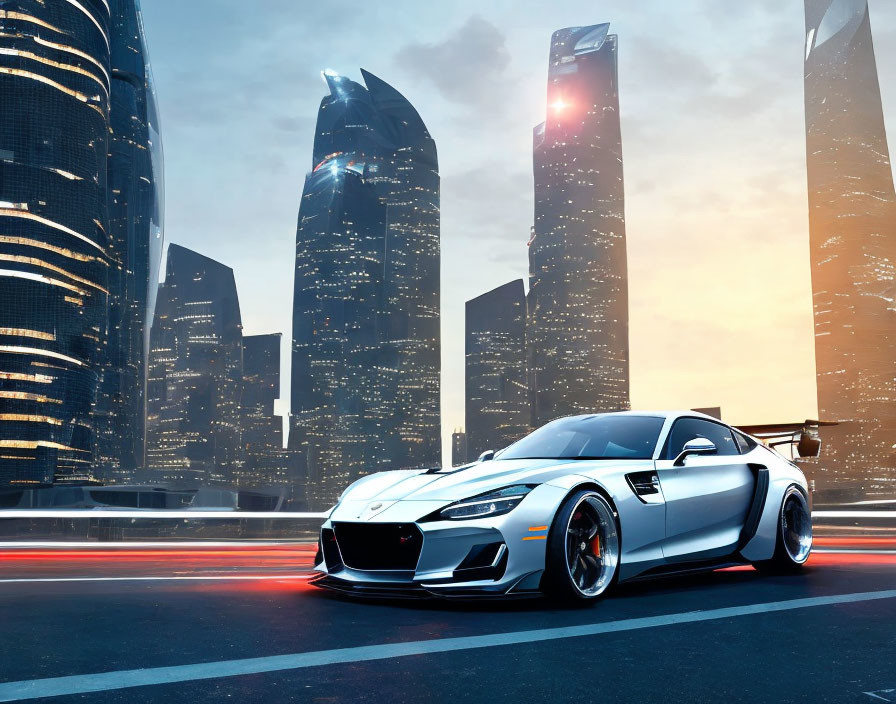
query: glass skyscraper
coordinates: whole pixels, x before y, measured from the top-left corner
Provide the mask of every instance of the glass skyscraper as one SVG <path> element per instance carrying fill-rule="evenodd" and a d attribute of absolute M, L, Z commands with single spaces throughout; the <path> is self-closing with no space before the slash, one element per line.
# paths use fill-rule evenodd
<path fill-rule="evenodd" d="M 104 363 L 110 267 L 110 243 L 106 195 L 110 90 L 110 10 L 106 0 L 51 2 L 40 0 L 0 1 L 0 302 L 0 484 L 22 486 L 91 479 L 95 448 L 92 412 Z"/>
<path fill-rule="evenodd" d="M 451 466 L 456 467 L 466 463 L 468 454 L 466 433 L 461 429 L 456 429 L 452 434 Z"/>
<path fill-rule="evenodd" d="M 575 413 L 624 410 L 629 407 L 628 305 L 623 169 L 617 74 L 617 36 L 609 34 L 609 24 L 561 29 L 552 35 L 547 94 L 548 118 L 534 129 L 535 225 L 529 245 L 530 275 L 529 312 L 530 394 L 534 427 L 554 418 Z"/>
<path fill-rule="evenodd" d="M 166 278 L 160 287 L 152 329 L 147 396 L 147 479 L 183 485 L 234 484 L 243 466 L 243 454 L 240 444 L 240 405 L 243 383 L 242 327 L 238 298 L 232 269 L 198 253 L 172 243 L 168 248 Z"/>
<path fill-rule="evenodd" d="M 241 486 L 268 487 L 281 487 L 290 485 L 292 481 L 288 452 L 283 448 L 283 418 L 275 414 L 274 405 L 280 394 L 280 359 L 281 333 L 243 336 L 243 389 L 241 403 L 241 443 L 245 456 L 245 463 L 237 478 L 237 484 Z"/>
<path fill-rule="evenodd" d="M 465 415 L 467 460 L 474 460 L 485 450 L 499 450 L 524 436 L 529 430 L 529 403 L 527 382 L 526 341 L 526 298 L 522 279 L 504 285 L 466 302 L 465 343 Z"/>
<path fill-rule="evenodd" d="M 362 70 L 365 86 L 329 71 L 323 73 L 331 93 L 321 101 L 315 133 L 312 170 L 306 177 L 298 218 L 293 320 L 291 419 L 289 446 L 304 458 L 309 502 L 312 507 L 328 507 L 349 481 L 372 471 L 437 465 L 440 458 L 440 386 L 439 175 L 435 144 L 416 110 L 401 94 L 380 79 Z"/>
<path fill-rule="evenodd" d="M 831 499 L 892 496 L 896 493 L 896 358 L 896 202 L 868 10 L 866 0 L 806 0 L 805 94 L 810 238 L 819 415 L 822 420 L 840 421 L 840 426 L 822 429 L 823 446 L 816 479 L 819 492 L 831 489 Z"/>
<path fill-rule="evenodd" d="M 138 0 L 111 0 L 112 17 L 111 56 L 111 97 L 108 172 L 108 199 L 111 267 L 109 280 L 110 304 L 106 358 L 96 410 L 97 446 L 96 473 L 105 480 L 128 479 L 145 463 L 146 366 L 150 329 L 157 290 L 162 251 L 162 156 L 158 116 Z"/>

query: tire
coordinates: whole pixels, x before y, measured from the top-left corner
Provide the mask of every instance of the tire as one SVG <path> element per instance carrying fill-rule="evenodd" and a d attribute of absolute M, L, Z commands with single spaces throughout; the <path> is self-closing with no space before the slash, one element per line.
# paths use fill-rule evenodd
<path fill-rule="evenodd" d="M 776 542 L 774 555 L 770 560 L 754 563 L 755 567 L 762 571 L 775 574 L 792 574 L 800 571 L 805 564 L 811 552 L 812 542 L 812 533 L 811 514 L 806 497 L 796 485 L 792 485 L 785 491 L 778 517 Z"/>
<path fill-rule="evenodd" d="M 565 603 L 588 603 L 600 598 L 616 582 L 621 544 L 617 514 L 607 499 L 595 490 L 580 490 L 568 496 L 556 514 L 549 533 L 546 549 L 546 568 L 541 587 L 547 596 Z"/>

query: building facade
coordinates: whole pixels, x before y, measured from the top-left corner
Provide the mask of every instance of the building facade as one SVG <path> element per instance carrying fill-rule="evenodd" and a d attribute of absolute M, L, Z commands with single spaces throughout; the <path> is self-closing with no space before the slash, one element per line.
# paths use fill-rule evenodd
<path fill-rule="evenodd" d="M 617 74 L 617 36 L 609 34 L 609 24 L 561 29 L 552 35 L 547 94 L 548 118 L 534 129 L 535 225 L 529 244 L 530 278 L 529 308 L 530 382 L 532 425 L 537 427 L 554 418 L 575 413 L 629 409 L 628 304 L 623 169 Z"/>
<path fill-rule="evenodd" d="M 867 0 L 806 0 L 805 96 L 811 268 L 813 295 L 818 401 L 820 419 L 841 424 L 821 431 L 823 446 L 815 477 L 818 491 L 830 491 L 833 499 L 892 497 L 896 492 L 896 333 L 896 199 L 884 122 Z"/>
<path fill-rule="evenodd" d="M 526 299 L 523 280 L 513 281 L 466 302 L 465 335 L 465 416 L 467 459 L 473 460 L 486 450 L 500 450 L 524 436 L 528 432 L 530 415 L 527 378 L 526 319 Z"/>
<path fill-rule="evenodd" d="M 321 101 L 315 133 L 312 170 L 306 177 L 297 225 L 292 357 L 290 447 L 304 460 L 309 504 L 315 508 L 330 506 L 349 481 L 373 471 L 436 465 L 440 458 L 440 387 L 439 176 L 435 144 L 414 107 L 391 86 L 362 69 L 365 86 L 328 71 L 323 73 L 331 93 Z"/>
<path fill-rule="evenodd" d="M 109 315 L 106 357 L 95 414 L 97 434 L 96 474 L 105 481 L 128 480 L 145 462 L 146 372 L 150 330 L 157 291 L 162 252 L 163 168 L 158 113 L 138 0 L 109 0 L 112 11 L 111 36 L 111 97 L 108 166 L 108 199 L 110 244 Z"/>
<path fill-rule="evenodd" d="M 240 308 L 232 269 L 184 247 L 172 244 L 168 248 L 165 282 L 160 286 L 151 335 L 147 397 L 147 467 L 144 477 L 147 481 L 194 486 L 235 484 L 244 464 L 244 455 L 240 443 L 240 405 L 243 387 L 243 352 Z"/>
<path fill-rule="evenodd" d="M 69 2 L 18 0 L 0 2 L 0 302 L 0 485 L 24 486 L 92 480 L 96 446 L 92 413 L 104 364 L 109 293 L 110 243 L 106 195 L 110 93 L 110 10 L 105 0 Z"/>
<path fill-rule="evenodd" d="M 280 397 L 280 359 L 281 333 L 243 336 L 243 388 L 241 404 L 241 443 L 244 456 L 244 464 L 236 479 L 239 486 L 267 488 L 284 488 L 292 490 L 295 478 L 292 476 L 288 452 L 284 449 L 283 418 L 275 413 L 275 403 Z"/>
<path fill-rule="evenodd" d="M 467 438 L 466 433 L 461 429 L 456 429 L 452 434 L 452 445 L 451 466 L 455 467 L 463 465 L 468 461 Z"/>

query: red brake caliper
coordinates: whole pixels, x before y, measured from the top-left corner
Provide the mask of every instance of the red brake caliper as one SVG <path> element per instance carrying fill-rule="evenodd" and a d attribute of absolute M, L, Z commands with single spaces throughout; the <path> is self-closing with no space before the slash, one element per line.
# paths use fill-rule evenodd
<path fill-rule="evenodd" d="M 601 551 L 600 536 L 601 535 L 597 534 L 592 541 L 591 545 L 593 553 L 598 559 L 601 559 Z"/>

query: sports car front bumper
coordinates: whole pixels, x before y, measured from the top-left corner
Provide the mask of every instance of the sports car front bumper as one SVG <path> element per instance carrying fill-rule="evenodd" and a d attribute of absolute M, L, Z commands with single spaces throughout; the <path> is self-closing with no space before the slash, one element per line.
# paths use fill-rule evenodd
<path fill-rule="evenodd" d="M 420 520 L 451 502 L 393 501 L 377 514 L 365 519 L 370 513 L 370 502 L 345 502 L 336 507 L 322 528 L 315 570 L 319 572 L 311 581 L 318 586 L 354 595 L 379 597 L 390 596 L 402 597 L 439 596 L 452 597 L 537 595 L 544 568 L 547 536 L 557 506 L 567 493 L 563 488 L 541 485 L 535 489 L 513 510 L 501 516 L 466 520 Z"/>

